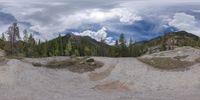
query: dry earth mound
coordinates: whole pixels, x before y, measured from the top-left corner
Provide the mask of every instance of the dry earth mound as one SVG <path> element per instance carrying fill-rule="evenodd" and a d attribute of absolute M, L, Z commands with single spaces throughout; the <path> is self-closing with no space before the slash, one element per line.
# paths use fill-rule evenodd
<path fill-rule="evenodd" d="M 0 65 L 0 100 L 199 100 L 200 96 L 200 64 L 191 65 L 190 70 L 184 71 L 170 71 L 166 70 L 162 71 L 151 67 L 139 61 L 135 58 L 118 58 L 96 57 L 92 57 L 97 61 L 103 62 L 105 65 L 91 72 L 79 73 L 75 73 L 65 69 L 56 69 L 44 67 L 34 67 L 31 62 L 37 62 L 43 64 L 47 64 L 52 61 L 64 61 L 70 58 L 68 57 L 51 57 L 49 58 L 33 59 L 29 58 L 22 61 L 14 59 L 9 59 L 4 65 Z M 169 57 L 172 59 L 177 59 L 177 56 L 184 56 L 186 57 L 178 57 L 179 61 L 184 61 L 195 62 L 195 60 L 200 55 L 197 55 L 198 49 L 189 48 L 188 46 L 183 48 L 179 48 L 175 50 L 163 52 L 161 56 L 160 55 L 157 57 Z M 155 53 L 151 55 L 147 55 L 142 57 L 149 58 L 155 57 Z M 183 53 L 177 54 L 177 52 L 185 52 Z"/>
<path fill-rule="evenodd" d="M 198 49 L 193 48 L 189 47 L 180 47 L 182 48 L 177 48 L 174 50 L 165 51 L 148 55 L 145 55 L 139 58 L 139 60 L 153 67 L 161 69 L 170 70 L 188 70 L 190 66 L 191 66 L 199 62 L 200 56 L 199 57 L 200 53 L 200 50 Z"/>

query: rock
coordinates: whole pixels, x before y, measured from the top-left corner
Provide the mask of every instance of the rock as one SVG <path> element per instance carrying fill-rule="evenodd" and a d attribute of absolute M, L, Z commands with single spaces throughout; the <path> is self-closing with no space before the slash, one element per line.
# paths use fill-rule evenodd
<path fill-rule="evenodd" d="M 95 62 L 91 62 L 90 64 L 89 62 L 89 65 L 94 66 L 97 64 Z"/>
<path fill-rule="evenodd" d="M 96 61 L 92 58 L 88 58 L 87 60 L 86 58 L 86 62 L 90 63 Z"/>
<path fill-rule="evenodd" d="M 0 57 L 2 57 L 6 56 L 6 55 L 5 51 L 0 49 Z"/>

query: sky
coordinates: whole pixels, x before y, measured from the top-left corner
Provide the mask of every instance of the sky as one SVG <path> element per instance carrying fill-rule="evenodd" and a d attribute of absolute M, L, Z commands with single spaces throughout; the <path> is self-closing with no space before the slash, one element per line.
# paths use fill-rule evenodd
<path fill-rule="evenodd" d="M 131 38 L 136 42 L 151 39 L 169 32 L 182 31 L 186 31 L 196 35 L 200 36 L 200 0 L 0 0 L 0 33 L 5 32 L 10 25 L 14 22 L 18 22 L 19 28 L 20 26 L 21 36 L 23 36 L 22 31 L 25 29 L 27 29 L 31 35 L 32 33 L 36 39 L 47 40 L 52 39 L 56 37 L 60 34 L 63 35 L 71 33 L 77 35 L 85 36 L 89 36 L 99 41 L 103 39 L 109 44 L 114 44 L 114 41 L 118 38 L 120 34 L 124 33 L 127 40 Z"/>

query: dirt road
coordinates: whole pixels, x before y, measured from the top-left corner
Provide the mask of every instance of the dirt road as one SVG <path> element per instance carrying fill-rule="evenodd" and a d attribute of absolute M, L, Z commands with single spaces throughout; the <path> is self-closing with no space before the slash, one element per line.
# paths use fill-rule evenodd
<path fill-rule="evenodd" d="M 29 63 L 16 60 L 9 60 L 6 65 L 0 66 L 0 100 L 199 100 L 200 96 L 200 65 L 196 64 L 192 66 L 190 70 L 184 71 L 163 71 L 155 69 L 142 63 L 135 58 L 98 58 L 94 58 L 105 63 L 104 67 L 97 69 L 93 72 L 89 72 L 82 74 L 74 73 L 64 69 L 57 70 L 53 69 L 34 67 Z"/>

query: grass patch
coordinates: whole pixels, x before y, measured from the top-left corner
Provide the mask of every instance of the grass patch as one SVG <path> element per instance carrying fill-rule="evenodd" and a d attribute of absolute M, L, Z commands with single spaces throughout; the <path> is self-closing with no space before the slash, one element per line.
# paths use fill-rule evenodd
<path fill-rule="evenodd" d="M 16 59 L 21 60 L 25 58 L 21 56 L 6 56 L 6 58 L 11 59 Z"/>
<path fill-rule="evenodd" d="M 200 58 L 198 58 L 194 61 L 197 63 L 200 63 Z"/>
<path fill-rule="evenodd" d="M 45 66 L 43 64 L 39 63 L 32 63 L 33 66 L 38 67 Z"/>
<path fill-rule="evenodd" d="M 174 57 L 174 59 L 179 60 L 187 58 L 189 55 L 184 55 L 182 56 L 178 56 Z"/>
<path fill-rule="evenodd" d="M 138 60 L 142 61 L 142 62 L 147 64 L 151 66 L 159 69 L 170 70 L 185 69 L 186 69 L 190 66 L 194 64 L 195 63 L 187 61 L 183 61 L 176 59 L 168 58 L 157 57 L 153 58 L 141 58 Z"/>
<path fill-rule="evenodd" d="M 5 65 L 8 61 L 5 57 L 0 57 L 0 66 Z"/>
<path fill-rule="evenodd" d="M 80 73 L 88 72 L 93 71 L 98 68 L 102 67 L 103 65 L 104 64 L 98 61 L 96 61 L 91 58 L 87 58 L 83 57 L 85 58 L 73 58 L 63 61 L 52 61 L 44 65 L 40 63 L 31 63 L 36 67 L 45 67 L 53 69 L 68 69 L 70 71 Z"/>

